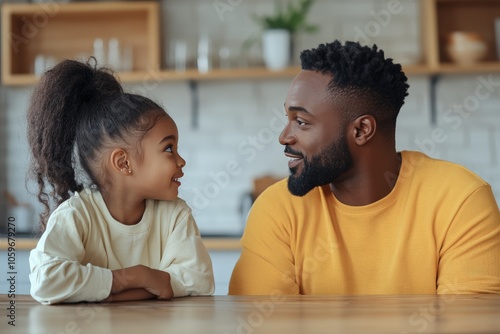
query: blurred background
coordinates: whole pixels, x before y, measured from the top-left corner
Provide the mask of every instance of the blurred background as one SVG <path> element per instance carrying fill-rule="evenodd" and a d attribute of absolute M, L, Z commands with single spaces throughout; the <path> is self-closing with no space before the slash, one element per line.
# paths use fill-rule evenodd
<path fill-rule="evenodd" d="M 377 44 L 391 58 L 414 70 L 408 71 L 410 88 L 408 97 L 399 117 L 397 132 L 397 149 L 402 150 L 420 150 L 433 157 L 445 159 L 465 165 L 492 185 L 498 202 L 500 195 L 500 76 L 493 70 L 470 70 L 436 76 L 433 71 L 425 69 L 429 63 L 422 25 L 422 1 L 349 0 L 316 0 L 307 14 L 307 22 L 317 28 L 294 33 L 292 57 L 285 69 L 276 69 L 274 75 L 260 74 L 263 68 L 270 66 L 263 57 L 262 26 L 255 17 L 276 13 L 275 2 L 265 0 L 164 0 L 160 3 L 159 66 L 164 75 L 152 76 L 147 82 L 130 80 L 124 83 L 126 90 L 146 95 L 162 104 L 178 125 L 180 137 L 180 152 L 187 161 L 180 194 L 190 205 L 203 235 L 238 236 L 242 233 L 245 217 L 252 200 L 264 185 L 288 175 L 287 162 L 277 138 L 285 121 L 283 105 L 287 90 L 294 74 L 298 73 L 300 51 L 334 39 L 359 41 L 365 44 Z M 28 233 L 34 228 L 40 208 L 26 181 L 29 158 L 26 136 L 26 109 L 33 85 L 10 85 L 3 83 L 0 89 L 0 227 L 5 230 L 7 216 L 26 214 L 30 217 L 26 229 Z M 226 80 L 184 79 L 168 80 L 168 76 L 184 71 L 231 73 L 236 69 L 248 71 L 241 75 L 224 75 Z M 50 54 L 39 54 L 33 62 L 32 72 L 40 71 L 58 59 L 51 59 Z M 119 62 L 125 72 L 140 51 L 135 50 L 130 54 L 123 43 Z M 108 61 L 113 61 L 113 42 L 94 40 L 93 54 L 99 53 L 104 43 Z M 476 99 L 479 86 L 482 94 L 488 98 Z M 68 34 L 80 32 L 69 29 Z M 423 63 L 424 70 L 417 70 Z"/>

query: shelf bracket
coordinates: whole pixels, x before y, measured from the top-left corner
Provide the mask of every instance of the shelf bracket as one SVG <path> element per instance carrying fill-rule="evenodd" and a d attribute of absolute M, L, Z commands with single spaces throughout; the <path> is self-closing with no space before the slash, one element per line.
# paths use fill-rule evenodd
<path fill-rule="evenodd" d="M 194 80 L 190 80 L 189 82 L 191 101 L 191 125 L 192 129 L 198 129 L 199 123 L 199 99 L 198 82 Z"/>
<path fill-rule="evenodd" d="M 430 98 L 430 106 L 431 118 L 430 116 L 431 125 L 436 125 L 437 123 L 437 96 L 436 91 L 438 82 L 440 78 L 440 75 L 436 74 L 434 74 L 430 76 L 430 90 L 429 94 Z"/>

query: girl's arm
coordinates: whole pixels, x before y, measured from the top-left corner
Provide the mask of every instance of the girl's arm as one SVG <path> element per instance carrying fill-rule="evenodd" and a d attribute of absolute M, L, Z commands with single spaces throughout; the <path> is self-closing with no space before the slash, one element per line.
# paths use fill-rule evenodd
<path fill-rule="evenodd" d="M 140 265 L 112 271 L 113 279 L 110 296 L 104 301 L 120 301 L 146 299 L 156 298 L 158 299 L 169 300 L 174 296 L 170 282 L 170 275 L 164 271 L 152 269 L 146 266 Z"/>
<path fill-rule="evenodd" d="M 162 252 L 163 253 L 159 268 L 170 274 L 170 282 L 173 292 L 174 297 L 205 295 L 209 295 L 213 294 L 215 285 L 211 260 L 200 236 L 199 231 L 189 208 L 182 200 L 177 208 L 180 209 L 176 216 L 175 226 L 168 238 L 168 242 Z"/>
<path fill-rule="evenodd" d="M 110 294 L 108 298 L 105 299 L 101 302 L 118 302 L 127 301 L 144 300 L 156 298 L 157 296 L 153 294 L 142 288 L 136 288 L 132 289 L 126 290 L 112 294 Z"/>
<path fill-rule="evenodd" d="M 31 296 L 42 304 L 54 304 L 64 302 L 95 302 L 103 300 L 110 295 L 113 278 L 111 270 L 88 263 L 82 264 L 86 252 L 83 240 L 86 233 L 86 225 L 81 223 L 84 219 L 72 208 L 64 203 L 52 214 L 48 224 L 47 229 L 41 237 L 35 249 L 31 251 L 29 260 L 30 268 Z"/>
<path fill-rule="evenodd" d="M 52 223 L 42 236 L 35 249 L 30 252 L 30 268 L 31 294 L 35 299 L 44 304 L 52 304 L 64 302 L 78 302 L 83 301 L 96 302 L 112 298 L 116 300 L 128 300 L 147 299 L 155 297 L 161 299 L 171 299 L 173 294 L 170 282 L 170 276 L 167 272 L 153 269 L 140 265 L 119 270 L 112 270 L 88 263 L 84 265 L 81 262 L 86 253 L 83 241 L 85 233 L 84 229 L 85 225 L 77 222 L 84 220 L 74 211 L 62 206 L 51 217 Z M 136 288 L 136 292 L 119 293 Z"/>

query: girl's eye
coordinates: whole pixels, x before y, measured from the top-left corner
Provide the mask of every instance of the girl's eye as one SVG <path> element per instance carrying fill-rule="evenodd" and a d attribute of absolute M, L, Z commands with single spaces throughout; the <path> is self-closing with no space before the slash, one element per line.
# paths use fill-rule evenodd
<path fill-rule="evenodd" d="M 173 147 L 174 146 L 170 145 L 163 151 L 171 153 L 173 152 Z"/>

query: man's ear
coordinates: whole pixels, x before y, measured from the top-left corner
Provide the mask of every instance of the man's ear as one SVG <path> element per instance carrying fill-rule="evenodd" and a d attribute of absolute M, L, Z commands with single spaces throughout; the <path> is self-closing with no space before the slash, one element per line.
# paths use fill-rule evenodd
<path fill-rule="evenodd" d="M 129 172 L 130 168 L 128 160 L 128 155 L 126 151 L 120 148 L 115 148 L 111 153 L 110 158 L 111 166 L 112 170 L 127 175 L 131 174 Z"/>
<path fill-rule="evenodd" d="M 357 145 L 362 146 L 369 142 L 375 134 L 377 129 L 376 119 L 371 115 L 361 115 L 352 122 L 351 124 L 353 131 L 354 136 L 354 141 Z"/>

